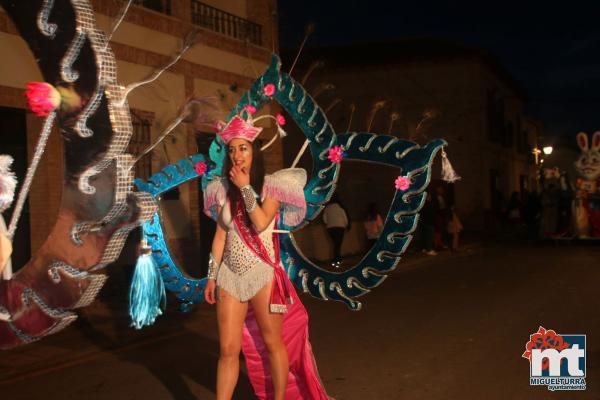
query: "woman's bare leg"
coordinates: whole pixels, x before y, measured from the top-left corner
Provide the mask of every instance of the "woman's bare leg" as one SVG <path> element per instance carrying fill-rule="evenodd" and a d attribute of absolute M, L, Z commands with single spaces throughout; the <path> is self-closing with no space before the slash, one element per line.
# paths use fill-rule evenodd
<path fill-rule="evenodd" d="M 259 327 L 268 352 L 275 396 L 274 400 L 284 400 L 289 370 L 288 356 L 287 351 L 282 338 L 283 314 L 270 313 L 269 307 L 272 282 L 260 290 L 250 301 Z"/>
<path fill-rule="evenodd" d="M 222 288 L 218 288 L 217 301 L 217 316 L 219 332 L 220 350 L 217 372 L 217 381 L 216 396 L 217 400 L 231 400 L 239 375 L 239 357 L 241 349 L 243 325 L 247 310 L 248 304 L 241 302 L 228 293 Z"/>

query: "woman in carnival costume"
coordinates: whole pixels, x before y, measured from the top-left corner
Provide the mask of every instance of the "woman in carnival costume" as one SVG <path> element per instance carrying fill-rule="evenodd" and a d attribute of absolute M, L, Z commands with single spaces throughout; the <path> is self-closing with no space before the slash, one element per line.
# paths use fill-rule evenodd
<path fill-rule="evenodd" d="M 218 400 L 231 398 L 239 376 L 239 352 L 243 350 L 250 380 L 259 399 L 329 399 L 320 380 L 308 338 L 308 315 L 280 261 L 277 224 L 281 214 L 287 226 L 297 224 L 303 219 L 306 209 L 303 188 L 306 182 L 306 171 L 298 168 L 283 169 L 262 179 L 253 169 L 253 157 L 258 151 L 253 142 L 263 128 L 253 126 L 258 119 L 267 117 L 275 119 L 281 133 L 281 117 L 266 116 L 253 119 L 254 107 L 248 105 L 241 115 L 233 117 L 218 134 L 228 148 L 222 177 L 214 180 L 205 189 L 205 212 L 217 220 L 217 227 L 212 246 L 207 284 L 204 295 L 207 302 L 213 305 L 216 301 L 220 344 L 220 355 L 218 364 L 216 392 Z M 256 191 L 262 187 L 261 197 Z"/>

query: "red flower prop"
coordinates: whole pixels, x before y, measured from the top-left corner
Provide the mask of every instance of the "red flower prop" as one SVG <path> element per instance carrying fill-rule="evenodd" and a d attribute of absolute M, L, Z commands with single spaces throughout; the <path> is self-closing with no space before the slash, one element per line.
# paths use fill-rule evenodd
<path fill-rule="evenodd" d="M 526 350 L 522 355 L 523 358 L 527 358 L 531 363 L 532 351 L 534 349 L 538 349 L 542 350 L 549 349 L 555 349 L 559 352 L 569 347 L 569 343 L 564 341 L 564 339 L 553 330 L 547 330 L 540 326 L 537 332 L 530 336 L 530 341 L 526 343 Z M 549 368 L 549 361 L 547 357 L 542 360 L 542 369 L 545 370 Z"/>
<path fill-rule="evenodd" d="M 406 176 L 398 176 L 396 180 L 395 181 L 395 186 L 396 190 L 406 190 L 410 187 L 411 183 L 410 177 Z"/>
<path fill-rule="evenodd" d="M 276 89 L 274 84 L 270 83 L 271 84 L 267 84 L 264 88 L 264 94 L 269 97 L 273 96 L 275 93 Z"/>
<path fill-rule="evenodd" d="M 275 118 L 276 118 L 277 123 L 281 126 L 284 126 L 286 124 L 286 120 L 284 116 L 281 114 L 277 114 Z"/>
<path fill-rule="evenodd" d="M 61 102 L 61 96 L 58 90 L 48 83 L 42 82 L 28 82 L 25 94 L 27 98 L 29 107 L 38 117 L 46 117 L 60 106 Z"/>
<path fill-rule="evenodd" d="M 195 169 L 198 175 L 198 176 L 202 176 L 206 173 L 207 169 L 207 165 L 204 161 L 200 161 L 195 165 Z"/>
<path fill-rule="evenodd" d="M 334 146 L 329 149 L 328 160 L 334 163 L 340 163 L 342 160 L 344 155 L 343 152 L 342 148 L 339 146 Z"/>
<path fill-rule="evenodd" d="M 249 115 L 254 115 L 257 111 L 255 106 L 249 104 L 250 105 L 246 105 L 244 108 Z"/>

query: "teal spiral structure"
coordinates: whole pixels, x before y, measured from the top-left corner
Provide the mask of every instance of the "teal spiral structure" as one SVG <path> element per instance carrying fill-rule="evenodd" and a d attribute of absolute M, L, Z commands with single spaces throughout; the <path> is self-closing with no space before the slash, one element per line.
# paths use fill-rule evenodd
<path fill-rule="evenodd" d="M 280 70 L 281 65 L 278 57 L 273 55 L 270 65 L 263 75 L 257 79 L 230 113 L 229 118 L 239 114 L 248 105 L 252 105 L 258 109 L 273 100 L 278 102 L 294 120 L 310 142 L 309 147 L 313 162 L 312 173 L 304 189 L 307 206 L 307 215 L 297 226 L 280 226 L 291 233 L 280 235 L 283 263 L 295 287 L 320 299 L 341 301 L 354 310 L 359 310 L 362 303 L 356 299 L 379 285 L 396 266 L 409 244 L 418 221 L 418 213 L 424 202 L 424 192 L 431 179 L 431 166 L 436 153 L 448 143 L 441 139 L 436 139 L 423 146 L 391 136 L 352 132 L 336 135 L 324 112 L 300 84 Z M 390 206 L 383 230 L 376 243 L 356 265 L 342 272 L 334 272 L 322 269 L 305 257 L 295 241 L 293 233 L 315 219 L 327 203 L 336 189 L 341 163 L 334 163 L 328 159 L 329 148 L 340 145 L 345 153 L 345 160 L 375 163 L 399 169 L 399 175 L 411 177 L 411 186 L 405 190 L 397 190 Z M 158 212 L 152 220 L 144 225 L 144 234 L 153 251 L 153 255 L 160 268 L 167 290 L 174 292 L 185 310 L 193 304 L 202 302 L 206 278 L 194 279 L 181 272 L 169 254 Z M 216 176 L 221 174 L 226 154 L 225 145 L 218 136 L 210 146 L 209 157 L 197 154 L 166 167 L 146 182 L 136 179 L 135 183 L 139 189 L 157 196 L 187 181 L 198 178 L 194 165 L 202 160 L 211 166 L 211 170 L 200 178 L 202 189 Z M 273 96 L 265 96 L 264 89 L 267 84 L 275 85 L 276 90 Z"/>

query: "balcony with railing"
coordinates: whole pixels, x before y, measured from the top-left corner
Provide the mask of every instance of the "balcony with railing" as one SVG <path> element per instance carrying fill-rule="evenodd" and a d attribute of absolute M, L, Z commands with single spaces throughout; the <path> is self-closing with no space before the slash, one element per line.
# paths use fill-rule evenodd
<path fill-rule="evenodd" d="M 191 0 L 191 11 L 192 23 L 204 28 L 241 40 L 247 40 L 251 43 L 258 45 L 262 45 L 262 27 L 259 25 L 240 17 L 226 12 L 203 3 L 197 0 Z"/>
<path fill-rule="evenodd" d="M 162 13 L 168 15 L 172 15 L 171 0 L 134 0 L 134 4 L 141 6 L 148 9 Z"/>

